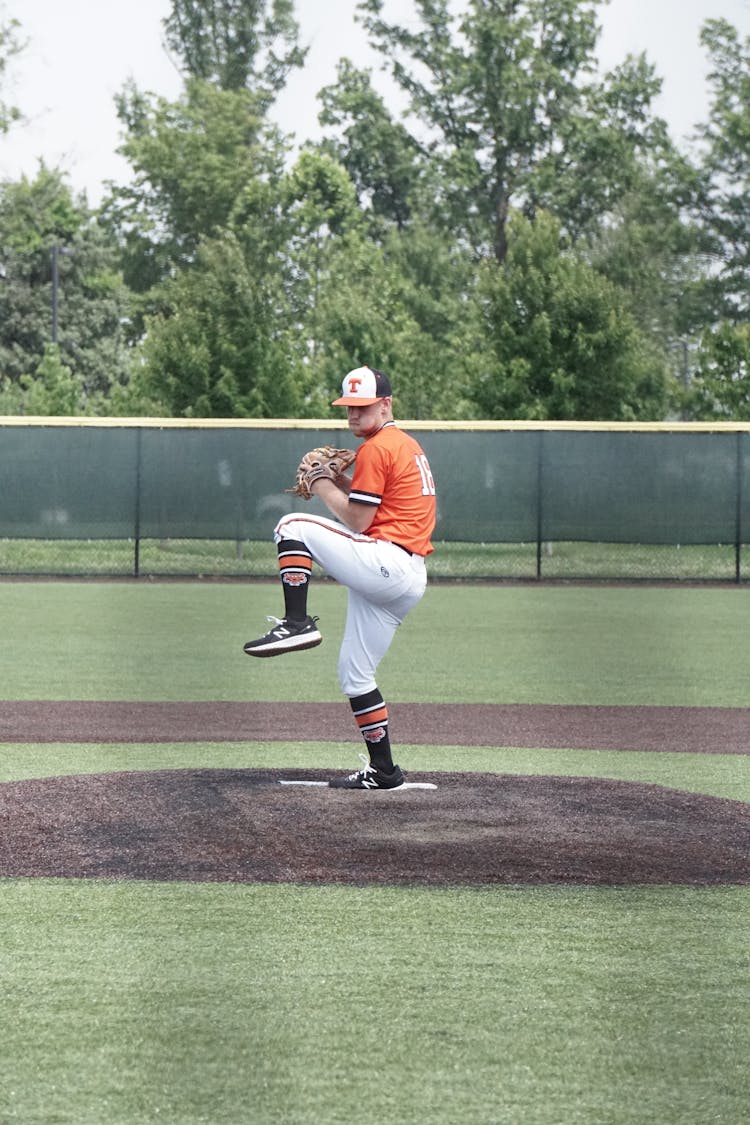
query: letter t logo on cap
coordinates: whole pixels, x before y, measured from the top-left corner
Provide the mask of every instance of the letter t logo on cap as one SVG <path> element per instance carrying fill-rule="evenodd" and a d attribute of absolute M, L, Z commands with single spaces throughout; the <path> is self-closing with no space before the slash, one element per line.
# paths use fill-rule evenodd
<path fill-rule="evenodd" d="M 343 406 L 368 406 L 383 398 L 390 397 L 392 393 L 389 379 L 386 374 L 364 365 L 347 373 L 344 377 L 342 383 L 342 396 L 334 401 L 332 405 Z"/>

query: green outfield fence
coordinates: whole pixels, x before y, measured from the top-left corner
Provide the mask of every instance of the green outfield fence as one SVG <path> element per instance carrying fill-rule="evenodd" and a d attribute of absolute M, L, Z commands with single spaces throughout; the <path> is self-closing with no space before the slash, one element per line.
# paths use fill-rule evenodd
<path fill-rule="evenodd" d="M 429 458 L 438 489 L 437 550 L 427 563 L 432 579 L 747 581 L 750 516 L 750 423 L 462 423 L 405 421 L 403 427 L 416 433 Z M 277 518 L 302 504 L 286 491 L 303 451 L 321 443 L 354 444 L 344 421 L 316 421 L 28 418 L 0 417 L 0 574 L 9 576 L 272 577 L 277 573 L 271 534 Z M 325 511 L 317 500 L 307 510 Z"/>

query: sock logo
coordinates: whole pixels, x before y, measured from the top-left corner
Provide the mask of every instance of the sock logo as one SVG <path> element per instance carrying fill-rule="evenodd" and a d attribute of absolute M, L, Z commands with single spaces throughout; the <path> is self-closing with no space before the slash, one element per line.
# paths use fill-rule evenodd
<path fill-rule="evenodd" d="M 383 726 L 363 731 L 363 735 L 365 740 L 372 743 L 380 742 L 386 735 L 386 730 Z"/>
<path fill-rule="evenodd" d="M 298 587 L 306 584 L 308 579 L 306 573 L 296 572 L 285 572 L 282 576 L 282 582 L 287 585 L 294 587 Z"/>

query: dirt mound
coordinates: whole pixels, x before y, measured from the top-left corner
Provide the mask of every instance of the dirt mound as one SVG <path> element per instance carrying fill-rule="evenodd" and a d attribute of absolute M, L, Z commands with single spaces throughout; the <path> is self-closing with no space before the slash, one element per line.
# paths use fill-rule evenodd
<path fill-rule="evenodd" d="M 287 786 L 281 780 L 323 781 L 330 775 L 315 770 L 199 770 L 109 773 L 0 784 L 0 876 L 115 878 L 158 880 L 416 885 L 549 884 L 750 884 L 750 805 L 651 785 L 586 778 L 457 773 L 420 774 L 408 780 L 435 782 L 437 790 L 410 789 L 384 793 L 337 791 L 324 786 Z"/>

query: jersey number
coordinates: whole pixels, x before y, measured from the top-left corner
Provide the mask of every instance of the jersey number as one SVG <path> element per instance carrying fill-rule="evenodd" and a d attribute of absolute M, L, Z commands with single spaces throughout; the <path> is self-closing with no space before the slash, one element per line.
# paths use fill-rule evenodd
<path fill-rule="evenodd" d="M 422 495 L 428 496 L 435 495 L 435 486 L 434 481 L 427 458 L 424 454 L 420 455 L 415 455 L 415 460 L 422 482 Z"/>

